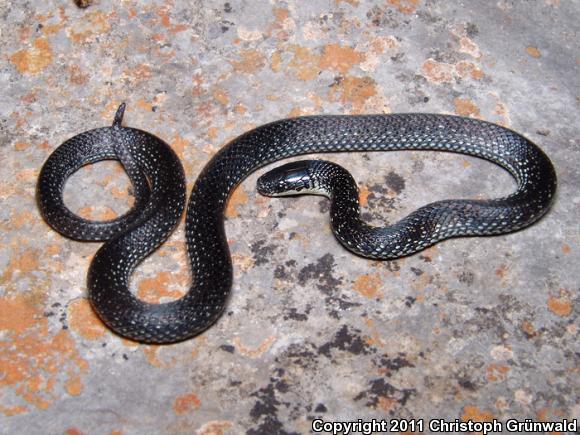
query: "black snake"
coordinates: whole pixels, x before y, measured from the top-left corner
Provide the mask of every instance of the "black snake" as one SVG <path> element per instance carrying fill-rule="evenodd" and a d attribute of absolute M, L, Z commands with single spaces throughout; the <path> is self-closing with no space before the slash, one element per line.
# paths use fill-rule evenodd
<path fill-rule="evenodd" d="M 230 192 L 251 172 L 271 162 L 292 156 L 316 152 L 408 150 L 430 150 L 449 151 L 476 156 L 500 165 L 518 181 L 518 191 L 504 198 L 489 200 L 448 200 L 426 205 L 391 227 L 379 229 L 360 223 L 356 189 L 340 183 L 351 195 L 334 199 L 331 209 L 334 231 L 345 246 L 361 255 L 385 259 L 408 255 L 444 239 L 456 236 L 500 234 L 520 229 L 534 222 L 547 212 L 555 194 L 557 181 L 554 169 L 549 159 L 538 147 L 522 136 L 501 126 L 478 120 L 446 115 L 426 114 L 405 114 L 342 116 L 314 116 L 285 119 L 258 127 L 240 136 L 219 151 L 204 168 L 194 185 L 188 204 L 186 218 L 186 240 L 193 281 L 190 289 L 181 299 L 161 304 L 147 304 L 129 292 L 129 278 L 137 264 L 164 242 L 179 221 L 186 201 L 184 172 L 177 156 L 165 142 L 147 132 L 121 126 L 124 109 L 122 104 L 117 113 L 113 126 L 91 130 L 75 136 L 61 144 L 49 157 L 40 172 L 37 189 L 40 209 L 45 220 L 61 234 L 77 240 L 105 241 L 94 257 L 88 273 L 89 298 L 96 312 L 109 327 L 119 334 L 141 342 L 168 343 L 183 340 L 201 333 L 218 319 L 226 304 L 232 285 L 232 264 L 224 228 L 224 212 Z M 102 222 L 87 221 L 68 210 L 63 201 L 62 192 L 67 178 L 81 167 L 105 159 L 117 159 L 121 161 L 134 186 L 136 201 L 129 213 L 114 220 Z"/>

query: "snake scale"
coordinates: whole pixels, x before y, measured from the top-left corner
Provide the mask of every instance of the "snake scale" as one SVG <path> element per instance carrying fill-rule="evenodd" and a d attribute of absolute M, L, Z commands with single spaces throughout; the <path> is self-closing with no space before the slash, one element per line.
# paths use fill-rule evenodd
<path fill-rule="evenodd" d="M 37 188 L 38 203 L 43 217 L 58 232 L 73 239 L 105 242 L 94 256 L 88 272 L 88 295 L 93 308 L 107 326 L 120 335 L 145 343 L 168 343 L 180 341 L 199 334 L 215 322 L 224 310 L 232 286 L 233 269 L 224 227 L 224 213 L 229 194 L 249 174 L 258 168 L 274 161 L 306 153 L 403 150 L 430 150 L 455 152 L 475 156 L 498 164 L 516 179 L 518 187 L 514 193 L 503 198 L 488 200 L 449 200 L 436 202 L 422 207 L 391 227 L 377 229 L 360 222 L 358 202 L 351 199 L 356 189 L 330 206 L 335 234 L 346 247 L 361 255 L 382 259 L 390 259 L 411 254 L 450 237 L 490 235 L 511 232 L 529 225 L 544 215 L 551 205 L 556 189 L 556 175 L 550 160 L 538 147 L 522 136 L 501 126 L 479 120 L 439 114 L 337 115 L 309 116 L 281 120 L 258 127 L 238 137 L 215 154 L 199 175 L 191 193 L 186 213 L 186 243 L 193 280 L 189 290 L 181 299 L 161 304 L 145 303 L 132 294 L 129 288 L 129 280 L 133 270 L 141 261 L 163 243 L 178 223 L 186 202 L 184 171 L 177 156 L 165 142 L 148 132 L 121 126 L 124 110 L 123 104 L 117 112 L 113 125 L 81 133 L 64 142 L 49 156 L 40 173 Z M 134 187 L 135 203 L 130 211 L 115 220 L 100 222 L 88 221 L 72 213 L 64 204 L 62 193 L 67 178 L 81 167 L 105 159 L 120 159 Z"/>

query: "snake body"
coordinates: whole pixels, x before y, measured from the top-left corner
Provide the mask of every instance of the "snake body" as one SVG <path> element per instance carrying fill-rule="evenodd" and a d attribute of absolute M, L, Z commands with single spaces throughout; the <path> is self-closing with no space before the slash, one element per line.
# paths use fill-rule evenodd
<path fill-rule="evenodd" d="M 79 240 L 101 240 L 105 242 L 93 258 L 88 275 L 88 294 L 93 308 L 103 321 L 116 333 L 140 342 L 169 343 L 183 340 L 201 333 L 219 318 L 226 304 L 232 285 L 233 269 L 224 227 L 224 213 L 229 194 L 249 174 L 260 167 L 277 160 L 306 153 L 403 150 L 434 150 L 455 152 L 479 157 L 500 165 L 516 179 L 518 186 L 516 192 L 504 198 L 489 200 L 453 200 L 437 202 L 423 207 L 388 230 L 388 242 L 366 238 L 363 244 L 349 222 L 341 230 L 341 241 L 359 254 L 376 258 L 394 258 L 415 252 L 446 238 L 457 236 L 499 234 L 521 229 L 539 219 L 549 208 L 556 190 L 556 175 L 550 160 L 538 147 L 522 136 L 501 126 L 478 120 L 446 115 L 424 114 L 401 114 L 346 116 L 314 116 L 285 119 L 258 127 L 240 136 L 221 149 L 203 169 L 193 187 L 186 213 L 186 243 L 193 279 L 190 289 L 181 299 L 161 304 L 147 304 L 129 292 L 129 278 L 137 264 L 164 242 L 177 224 L 185 206 L 185 177 L 179 160 L 170 147 L 157 137 L 140 130 L 121 126 L 123 105 L 117 113 L 113 126 L 87 131 L 64 142 L 49 157 L 40 172 L 37 189 L 40 210 L 46 221 L 63 235 Z M 106 159 L 119 159 L 135 187 L 136 203 L 127 214 L 111 221 L 93 222 L 80 218 L 67 209 L 62 199 L 64 184 L 70 175 L 84 165 Z M 346 202 L 335 206 L 337 213 L 347 216 Z"/>

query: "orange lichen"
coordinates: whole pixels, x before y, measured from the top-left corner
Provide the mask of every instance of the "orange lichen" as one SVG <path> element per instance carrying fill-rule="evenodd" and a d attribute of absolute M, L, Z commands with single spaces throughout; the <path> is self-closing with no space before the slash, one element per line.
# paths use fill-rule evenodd
<path fill-rule="evenodd" d="M 528 46 L 526 49 L 527 54 L 534 58 L 538 58 L 541 57 L 541 54 L 537 47 L 533 46 Z"/>
<path fill-rule="evenodd" d="M 461 418 L 462 421 L 467 421 L 471 420 L 475 422 L 482 422 L 491 421 L 494 419 L 494 415 L 490 412 L 481 410 L 475 406 L 465 406 Z"/>
<path fill-rule="evenodd" d="M 139 83 L 147 80 L 151 78 L 153 74 L 150 65 L 142 63 L 130 68 L 126 68 L 123 72 L 123 77 L 127 77 L 134 83 Z"/>
<path fill-rule="evenodd" d="M 77 65 L 71 65 L 68 67 L 69 77 L 69 82 L 76 85 L 84 85 L 88 83 L 89 79 L 89 75 L 82 72 L 79 66 Z"/>
<path fill-rule="evenodd" d="M 288 18 L 289 18 L 290 14 L 289 10 L 284 8 L 273 8 L 273 12 L 276 20 L 278 22 L 282 22 Z"/>
<path fill-rule="evenodd" d="M 185 139 L 177 133 L 176 133 L 173 138 L 173 139 L 170 144 L 171 148 L 175 151 L 182 161 L 184 160 L 184 153 L 186 148 L 190 146 L 190 142 L 189 141 Z"/>
<path fill-rule="evenodd" d="M 382 410 L 382 411 L 387 412 L 391 411 L 398 403 L 399 402 L 395 399 L 390 397 L 380 396 L 378 399 L 377 407 Z"/>
<path fill-rule="evenodd" d="M 137 296 L 142 300 L 149 303 L 160 303 L 162 299 L 166 298 L 177 299 L 183 296 L 187 290 L 187 275 L 180 273 L 173 273 L 165 271 L 157 273 L 153 278 L 143 278 L 138 284 L 138 289 Z"/>
<path fill-rule="evenodd" d="M 65 382 L 65 389 L 69 395 L 74 396 L 78 396 L 82 393 L 83 387 L 82 381 L 81 377 L 77 374 L 75 375 L 74 375 Z"/>
<path fill-rule="evenodd" d="M 465 99 L 457 97 L 454 100 L 455 109 L 455 113 L 462 116 L 476 117 L 480 117 L 480 110 L 474 102 L 469 99 Z"/>
<path fill-rule="evenodd" d="M 533 324 L 529 321 L 524 321 L 521 326 L 521 330 L 529 337 L 533 337 L 537 335 L 537 333 L 535 329 Z"/>
<path fill-rule="evenodd" d="M 240 354 L 252 358 L 256 358 L 260 356 L 266 352 L 271 346 L 275 340 L 275 336 L 269 336 L 264 340 L 255 348 L 251 348 L 244 345 L 239 337 L 234 338 L 233 342 L 236 348 Z"/>
<path fill-rule="evenodd" d="M 279 72 L 281 68 L 282 59 L 281 54 L 278 50 L 272 54 L 270 61 L 270 68 L 271 68 L 273 72 Z"/>
<path fill-rule="evenodd" d="M 26 150 L 29 146 L 29 144 L 25 142 L 21 141 L 17 141 L 14 145 L 14 149 L 17 151 L 21 151 Z"/>
<path fill-rule="evenodd" d="M 509 269 L 507 265 L 503 264 L 502 263 L 495 271 L 495 275 L 500 278 L 504 278 L 506 275 Z"/>
<path fill-rule="evenodd" d="M 481 69 L 480 69 L 472 62 L 463 60 L 465 61 L 460 61 L 455 64 L 455 70 L 458 75 L 463 78 L 470 77 L 476 80 L 481 79 L 484 75 Z"/>
<path fill-rule="evenodd" d="M 359 187 L 359 198 L 360 206 L 362 207 L 366 207 L 368 203 L 368 198 L 371 192 L 370 192 L 369 188 L 365 185 Z"/>
<path fill-rule="evenodd" d="M 114 13 L 108 15 L 100 11 L 96 10 L 94 12 L 90 12 L 83 15 L 82 20 L 77 21 L 73 26 L 69 27 L 68 31 L 68 35 L 71 40 L 76 43 L 83 43 L 92 41 L 99 35 L 109 31 L 111 27 L 111 23 Z"/>
<path fill-rule="evenodd" d="M 305 81 L 312 80 L 317 77 L 320 71 L 319 64 L 320 60 L 319 56 L 314 55 L 308 48 L 297 45 L 293 45 L 287 50 L 293 53 L 293 57 L 289 63 L 288 68 L 294 71 L 296 76 L 300 80 Z"/>
<path fill-rule="evenodd" d="M 489 382 L 498 382 L 503 381 L 507 379 L 507 374 L 510 369 L 508 365 L 496 363 L 492 363 L 487 366 L 486 371 L 486 376 Z"/>
<path fill-rule="evenodd" d="M 25 73 L 36 74 L 42 71 L 52 62 L 53 56 L 49 42 L 44 38 L 39 38 L 34 41 L 32 47 L 27 50 L 21 50 L 15 53 L 11 57 L 11 61 L 13 62 L 20 73 Z"/>
<path fill-rule="evenodd" d="M 363 57 L 361 54 L 352 48 L 346 46 L 342 46 L 338 44 L 330 44 L 325 46 L 323 52 L 319 65 L 321 69 L 335 70 L 343 74 L 347 73 L 354 65 L 360 63 Z"/>
<path fill-rule="evenodd" d="M 564 243 L 562 246 L 562 252 L 565 254 L 569 254 L 571 252 L 571 248 L 568 244 Z"/>
<path fill-rule="evenodd" d="M 243 104 L 239 103 L 235 105 L 234 110 L 235 113 L 240 114 L 242 115 L 246 113 L 248 109 L 247 109 Z"/>
<path fill-rule="evenodd" d="M 101 338 L 106 335 L 107 331 L 101 320 L 97 316 L 96 314 L 92 309 L 88 300 L 84 298 L 80 298 L 71 302 L 67 307 L 69 323 L 71 330 L 88 340 L 95 340 Z"/>
<path fill-rule="evenodd" d="M 415 12 L 417 7 L 419 4 L 420 0 L 387 0 L 387 3 L 393 6 L 400 12 L 406 14 L 410 14 Z"/>
<path fill-rule="evenodd" d="M 496 94 L 492 93 L 491 94 L 496 100 L 496 104 L 494 108 L 494 113 L 502 118 L 499 124 L 504 126 L 509 127 L 511 123 L 511 119 L 509 113 L 509 111 L 505 103 L 499 100 L 499 98 Z"/>
<path fill-rule="evenodd" d="M 570 292 L 564 289 L 560 289 L 559 296 L 550 296 L 548 299 L 548 307 L 551 312 L 559 316 L 564 317 L 569 316 L 572 312 L 573 308 L 572 301 L 570 297 Z"/>
<path fill-rule="evenodd" d="M 566 416 L 565 412 L 561 410 L 556 408 L 546 407 L 539 409 L 536 413 L 538 420 L 543 422 L 560 420 Z"/>
<path fill-rule="evenodd" d="M 463 37 L 460 37 L 460 46 L 459 50 L 460 52 L 468 54 L 475 58 L 479 58 L 481 57 L 481 53 L 478 46 L 469 38 L 465 36 L 461 36 Z"/>
<path fill-rule="evenodd" d="M 239 216 L 238 207 L 248 203 L 249 197 L 243 186 L 240 185 L 234 190 L 229 199 L 225 212 L 226 218 L 234 218 Z"/>
<path fill-rule="evenodd" d="M 197 409 L 201 406 L 201 402 L 197 396 L 192 393 L 184 394 L 177 397 L 174 401 L 172 406 L 173 410 L 176 414 L 184 414 L 193 411 Z"/>
<path fill-rule="evenodd" d="M 224 431 L 232 427 L 233 425 L 230 421 L 210 421 L 202 426 L 196 431 L 197 435 L 224 435 Z"/>
<path fill-rule="evenodd" d="M 353 287 L 355 291 L 368 298 L 375 298 L 381 296 L 379 290 L 382 282 L 380 276 L 377 274 L 367 274 L 365 275 L 361 275 L 357 277 L 354 283 Z"/>
<path fill-rule="evenodd" d="M 148 102 L 144 99 L 139 99 L 135 104 L 135 106 L 147 112 L 151 112 L 153 107 L 153 105 L 149 102 Z"/>
<path fill-rule="evenodd" d="M 216 101 L 221 104 L 225 106 L 229 104 L 229 98 L 228 93 L 221 89 L 215 89 L 213 92 L 213 96 Z"/>
<path fill-rule="evenodd" d="M 48 321 L 42 314 L 42 306 L 31 296 L 20 295 L 8 298 L 0 298 L 0 328 L 5 332 L 0 344 L 0 372 L 4 374 L 0 379 L 0 388 L 11 388 L 25 402 L 0 411 L 10 414 L 27 412 L 26 403 L 40 409 L 47 409 L 58 397 L 58 391 L 55 387 L 58 382 L 64 382 L 67 392 L 78 393 L 82 389 L 80 375 L 88 369 L 88 363 L 80 357 L 73 339 L 67 331 L 61 330 L 53 336 L 49 330 Z"/>
<path fill-rule="evenodd" d="M 105 206 L 88 206 L 78 209 L 78 215 L 86 219 L 93 220 L 102 221 L 115 219 L 118 215 L 111 207 Z"/>
<path fill-rule="evenodd" d="M 425 61 L 422 66 L 422 71 L 427 80 L 436 83 L 453 82 L 453 65 L 442 63 L 430 58 Z"/>
<path fill-rule="evenodd" d="M 230 61 L 230 63 L 234 68 L 235 71 L 243 73 L 251 74 L 255 73 L 263 67 L 267 63 L 263 54 L 255 50 L 242 50 L 240 53 L 241 60 L 237 61 Z"/>
<path fill-rule="evenodd" d="M 22 275 L 27 274 L 38 269 L 39 265 L 39 253 L 35 250 L 30 249 L 18 254 L 13 255 L 9 263 L 1 277 L 0 282 L 8 282 L 16 275 Z"/>
<path fill-rule="evenodd" d="M 373 96 L 377 94 L 376 82 L 371 77 L 358 77 L 346 76 L 335 85 L 331 89 L 329 96 L 331 100 L 336 99 L 344 103 L 351 103 L 353 107 L 353 112 L 358 113 L 363 109 L 365 102 Z"/>
<path fill-rule="evenodd" d="M 0 301 L 0 330 L 6 330 L 18 334 L 23 332 L 34 325 L 36 321 L 35 317 L 36 313 L 36 310 L 31 299 L 21 295 L 20 296 L 1 298 Z"/>
<path fill-rule="evenodd" d="M 14 212 L 11 217 L 7 225 L 8 229 L 15 230 L 21 229 L 28 224 L 33 223 L 37 216 L 28 210 L 25 210 L 20 212 Z"/>

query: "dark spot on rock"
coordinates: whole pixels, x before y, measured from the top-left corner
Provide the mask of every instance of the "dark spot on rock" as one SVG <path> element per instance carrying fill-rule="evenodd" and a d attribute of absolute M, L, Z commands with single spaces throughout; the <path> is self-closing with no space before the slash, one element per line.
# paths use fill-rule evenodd
<path fill-rule="evenodd" d="M 459 378 L 458 380 L 458 384 L 465 389 L 472 391 L 474 391 L 476 390 L 476 386 L 470 379 L 466 378 Z"/>
<path fill-rule="evenodd" d="M 386 382 L 383 378 L 378 378 L 370 381 L 370 387 L 357 395 L 354 399 L 356 401 L 366 399 L 365 405 L 368 407 L 376 407 L 380 398 L 390 399 L 395 401 L 402 407 L 404 407 L 410 397 L 416 394 L 416 389 L 399 389 Z M 390 414 L 394 414 L 397 409 L 391 409 Z"/>
<path fill-rule="evenodd" d="M 328 86 L 331 87 L 339 86 L 344 79 L 344 77 L 339 75 L 337 76 L 335 76 L 332 83 Z"/>
<path fill-rule="evenodd" d="M 250 412 L 250 416 L 255 420 L 256 420 L 263 416 L 269 416 L 276 415 L 278 411 L 277 407 L 281 404 L 276 398 L 273 384 L 270 384 L 263 388 L 251 394 L 252 397 L 257 397 L 258 399 L 254 405 Z"/>
<path fill-rule="evenodd" d="M 410 269 L 416 276 L 420 276 L 424 273 L 421 269 L 413 267 L 410 267 Z"/>
<path fill-rule="evenodd" d="M 226 2 L 224 5 L 224 12 L 229 13 L 233 12 L 232 11 L 232 8 L 229 2 Z"/>
<path fill-rule="evenodd" d="M 330 254 L 326 254 L 315 263 L 310 264 L 302 268 L 298 274 L 298 283 L 303 286 L 310 280 L 317 280 L 316 287 L 326 295 L 325 301 L 328 313 L 332 318 L 340 319 L 341 315 L 341 311 L 344 311 L 356 306 L 360 306 L 360 303 L 351 302 L 337 295 L 337 288 L 342 283 L 342 279 L 334 278 L 333 273 L 335 268 L 334 257 Z"/>
<path fill-rule="evenodd" d="M 542 136 L 546 136 L 550 135 L 550 130 L 546 129 L 539 129 L 535 131 L 537 134 Z"/>
<path fill-rule="evenodd" d="M 334 258 L 329 252 L 322 257 L 315 263 L 309 264 L 301 269 L 298 275 L 298 281 L 300 285 L 305 285 L 308 280 L 316 280 L 320 283 L 319 288 L 329 291 L 335 288 L 342 283 L 342 280 L 335 278 L 332 274 L 335 265 Z"/>
<path fill-rule="evenodd" d="M 403 52 L 399 53 L 398 53 L 390 58 L 392 62 L 398 63 L 402 62 L 403 58 L 405 57 L 405 53 Z"/>
<path fill-rule="evenodd" d="M 329 212 L 330 208 L 330 202 L 328 199 L 324 198 L 323 198 L 318 202 L 319 205 L 319 209 L 320 213 L 325 214 L 326 214 Z"/>
<path fill-rule="evenodd" d="M 460 282 L 464 283 L 470 286 L 474 283 L 475 276 L 473 272 L 469 271 L 462 271 L 458 278 Z"/>
<path fill-rule="evenodd" d="M 291 344 L 280 357 L 276 358 L 276 362 L 288 366 L 293 366 L 295 365 L 304 368 L 312 368 L 317 365 L 318 355 L 317 355 L 315 346 L 311 343 L 307 343 L 305 344 Z"/>
<path fill-rule="evenodd" d="M 419 18 L 420 19 L 428 24 L 433 25 L 437 23 L 442 21 L 442 18 L 438 16 L 430 14 L 430 13 L 424 10 L 420 10 L 416 12 L 416 13 Z"/>
<path fill-rule="evenodd" d="M 432 258 L 426 255 L 419 255 L 419 258 L 425 262 L 428 263 L 432 262 Z"/>
<path fill-rule="evenodd" d="M 425 164 L 423 160 L 418 159 L 414 159 L 413 161 L 412 168 L 413 173 L 419 173 L 423 171 L 425 166 Z"/>
<path fill-rule="evenodd" d="M 393 373 L 398 371 L 404 368 L 411 368 L 415 366 L 405 358 L 405 354 L 399 353 L 396 357 L 391 357 L 387 354 L 382 354 L 376 364 L 379 367 L 388 370 L 387 376 L 391 377 Z"/>
<path fill-rule="evenodd" d="M 416 302 L 416 298 L 415 297 L 407 296 L 405 299 L 405 305 L 408 307 L 410 307 Z"/>
<path fill-rule="evenodd" d="M 270 258 L 274 252 L 277 246 L 271 245 L 266 245 L 266 240 L 260 240 L 249 247 L 254 255 L 255 265 L 257 266 L 265 264 L 269 262 Z"/>
<path fill-rule="evenodd" d="M 249 429 L 246 433 L 248 435 L 263 435 L 267 434 L 276 435 L 301 435 L 296 432 L 290 432 L 286 431 L 281 423 L 278 418 L 274 417 L 267 416 L 263 421 L 258 427 Z"/>
<path fill-rule="evenodd" d="M 275 268 L 274 273 L 274 277 L 277 279 L 287 279 L 288 277 L 288 275 L 283 265 L 279 265 Z"/>
<path fill-rule="evenodd" d="M 318 404 L 314 410 L 317 413 L 326 413 L 327 411 L 327 409 L 325 405 L 321 403 L 319 404 Z"/>
<path fill-rule="evenodd" d="M 379 184 L 375 184 L 370 186 L 369 187 L 369 191 L 372 192 L 384 194 L 388 194 L 388 190 L 383 187 L 383 185 Z M 369 198 L 374 198 L 374 196 L 369 195 Z"/>
<path fill-rule="evenodd" d="M 386 183 L 389 188 L 394 191 L 397 195 L 401 193 L 405 188 L 405 182 L 404 178 L 393 171 L 390 171 L 385 180 Z"/>
<path fill-rule="evenodd" d="M 401 24 L 401 21 L 394 17 L 393 9 L 385 9 L 377 5 L 372 7 L 366 14 L 367 18 L 369 19 L 373 26 L 383 28 L 385 27 L 396 28 Z M 406 24 L 404 20 L 402 23 Z"/>
<path fill-rule="evenodd" d="M 389 272 L 396 272 L 400 271 L 400 265 L 399 265 L 397 260 L 392 260 L 394 261 L 388 261 L 384 262 L 385 267 L 386 267 Z"/>
<path fill-rule="evenodd" d="M 235 346 L 226 344 L 224 344 L 219 347 L 219 348 L 224 351 L 230 353 L 234 353 L 235 351 Z"/>
<path fill-rule="evenodd" d="M 250 415 L 255 422 L 259 422 L 257 426 L 248 430 L 246 434 L 257 435 L 267 434 L 284 435 L 298 435 L 297 433 L 287 431 L 278 417 L 279 407 L 282 406 L 288 407 L 289 403 L 282 403 L 277 397 L 277 392 L 282 394 L 290 390 L 287 382 L 278 377 L 284 375 L 284 370 L 280 368 L 276 370 L 277 376 L 270 378 L 270 383 L 265 387 L 251 393 L 250 396 L 258 398 L 251 410 Z"/>
<path fill-rule="evenodd" d="M 426 103 L 430 101 L 428 100 L 430 100 L 428 96 L 426 96 L 423 98 L 423 102 Z"/>
<path fill-rule="evenodd" d="M 122 354 L 122 358 L 125 360 L 129 360 L 129 356 L 128 358 L 127 354 L 123 353 L 125 354 Z"/>
<path fill-rule="evenodd" d="M 332 341 L 326 343 L 318 348 L 318 352 L 330 358 L 331 356 L 331 350 L 336 349 L 357 355 L 370 353 L 370 346 L 363 341 L 363 340 L 358 329 L 353 332 L 349 331 L 347 325 L 343 325 L 341 329 L 336 333 Z"/>
<path fill-rule="evenodd" d="M 284 316 L 284 320 L 286 320 L 290 319 L 300 321 L 304 321 L 308 320 L 308 315 L 311 310 L 311 307 L 307 307 L 306 312 L 304 313 L 299 313 L 296 308 L 291 307 L 293 308 L 291 308 L 285 312 Z"/>
<path fill-rule="evenodd" d="M 479 32 L 477 25 L 473 23 L 467 23 L 466 28 L 466 32 L 467 36 L 471 38 L 476 36 L 480 33 Z"/>

